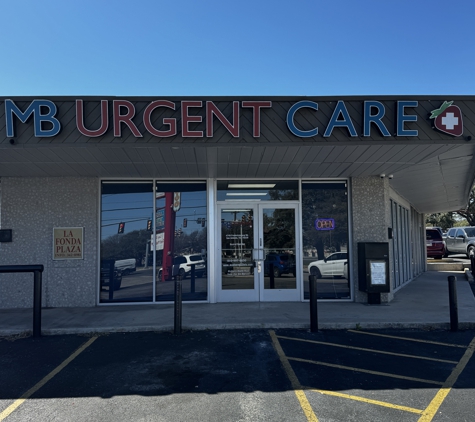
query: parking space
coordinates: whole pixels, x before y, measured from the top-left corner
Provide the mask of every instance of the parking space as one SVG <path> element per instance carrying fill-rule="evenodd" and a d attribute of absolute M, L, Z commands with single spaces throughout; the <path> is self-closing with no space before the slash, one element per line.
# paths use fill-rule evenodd
<path fill-rule="evenodd" d="M 338 331 L 313 334 L 293 331 L 288 334 L 282 331 L 270 333 L 289 379 L 293 379 L 295 389 L 305 392 L 305 399 L 312 410 L 311 417 L 320 420 L 371 420 L 426 421 L 437 420 L 437 414 L 454 385 L 459 381 L 473 392 L 474 384 L 466 384 L 475 375 L 473 363 L 463 377 L 463 381 L 459 379 L 466 369 L 474 350 L 475 340 L 472 334 L 451 333 L 410 331 L 399 333 L 391 331 L 370 332 L 354 330 L 343 332 Z M 472 420 L 472 411 L 452 403 L 446 411 L 450 414 L 467 414 L 466 418 L 456 420 Z M 455 420 L 445 414 L 441 420 Z"/>
<path fill-rule="evenodd" d="M 475 389 L 475 363 L 470 358 L 475 348 L 474 331 L 453 333 L 440 331 L 390 330 L 361 331 L 355 330 L 311 333 L 305 330 L 281 330 L 188 331 L 177 337 L 169 333 L 120 333 L 98 336 L 61 336 L 0 340 L 0 421 L 85 421 L 95 420 L 108 421 L 143 420 L 166 421 L 342 421 L 353 420 L 376 421 L 413 421 L 472 420 L 472 399 Z"/>

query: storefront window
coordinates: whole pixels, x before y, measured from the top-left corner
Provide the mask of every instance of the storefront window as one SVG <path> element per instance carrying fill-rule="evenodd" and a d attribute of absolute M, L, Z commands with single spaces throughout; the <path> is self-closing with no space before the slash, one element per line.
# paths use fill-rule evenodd
<path fill-rule="evenodd" d="M 317 278 L 317 294 L 319 299 L 350 299 L 350 274 L 348 266 L 348 206 L 347 187 L 345 182 L 325 183 L 316 183 L 302 183 L 302 214 L 303 252 L 304 298 L 309 299 L 309 276 L 314 274 Z"/>
<path fill-rule="evenodd" d="M 156 238 L 155 242 L 156 260 L 156 301 L 173 301 L 174 289 L 174 280 L 178 278 L 182 280 L 182 296 L 184 301 L 207 300 L 208 285 L 207 246 L 207 202 L 206 183 L 156 183 Z"/>
<path fill-rule="evenodd" d="M 101 248 L 100 303 L 121 302 L 141 302 L 174 301 L 174 280 L 182 280 L 182 297 L 184 301 L 207 300 L 208 284 L 207 253 L 207 202 L 206 183 L 157 183 L 154 194 L 153 181 L 139 182 L 114 182 L 104 181 L 102 185 L 101 208 Z M 156 213 L 154 218 L 154 200 Z"/>
<path fill-rule="evenodd" d="M 100 303 L 121 302 L 151 302 L 153 298 L 153 269 L 150 263 L 145 259 L 150 249 L 151 230 L 149 226 L 153 216 L 153 181 L 143 182 L 107 182 L 102 182 L 101 197 L 101 238 L 100 293 Z"/>

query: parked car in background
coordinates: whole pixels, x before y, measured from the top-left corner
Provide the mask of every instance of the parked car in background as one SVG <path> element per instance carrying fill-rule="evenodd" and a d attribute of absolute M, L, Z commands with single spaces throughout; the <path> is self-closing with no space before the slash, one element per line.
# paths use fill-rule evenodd
<path fill-rule="evenodd" d="M 449 229 L 445 241 L 447 253 L 454 254 L 465 254 L 469 257 L 471 253 L 475 253 L 475 227 L 471 226 L 465 227 L 457 227 Z"/>
<path fill-rule="evenodd" d="M 294 277 L 296 274 L 296 265 L 295 256 L 291 254 L 287 253 L 268 253 L 264 262 L 264 274 L 269 276 L 272 270 L 274 277 L 281 277 L 282 274 L 288 274 L 292 273 Z"/>
<path fill-rule="evenodd" d="M 308 271 L 310 275 L 314 275 L 318 278 L 325 277 L 343 277 L 345 274 L 345 263 L 347 263 L 348 257 L 347 252 L 337 252 L 331 254 L 323 260 L 319 260 L 312 262 L 308 265 Z"/>
<path fill-rule="evenodd" d="M 435 228 L 426 228 L 426 241 L 427 257 L 432 257 L 436 259 L 441 259 L 446 254 L 446 250 L 445 243 L 442 237 L 441 231 L 434 227 Z"/>
<path fill-rule="evenodd" d="M 185 279 L 189 275 L 191 275 L 192 267 L 193 265 L 195 268 L 195 277 L 202 277 L 206 269 L 205 262 L 201 254 L 192 254 L 190 255 L 175 256 L 173 262 L 173 276 L 177 275 L 183 279 Z M 161 280 L 162 268 L 159 268 L 158 275 L 158 279 Z"/>
<path fill-rule="evenodd" d="M 444 232 L 442 228 L 440 227 L 426 227 L 428 228 L 432 228 L 437 229 L 440 233 L 443 238 L 444 236 Z"/>
<path fill-rule="evenodd" d="M 128 274 L 136 271 L 136 260 L 133 258 L 129 259 L 117 260 L 115 262 L 115 268 L 121 271 L 123 276 Z"/>
<path fill-rule="evenodd" d="M 113 261 L 101 261 L 100 275 L 100 279 L 101 287 L 110 287 L 110 267 L 109 262 Z M 119 290 L 121 286 L 122 280 L 122 274 L 121 270 L 114 267 L 113 272 L 113 281 L 112 285 L 114 290 Z"/>

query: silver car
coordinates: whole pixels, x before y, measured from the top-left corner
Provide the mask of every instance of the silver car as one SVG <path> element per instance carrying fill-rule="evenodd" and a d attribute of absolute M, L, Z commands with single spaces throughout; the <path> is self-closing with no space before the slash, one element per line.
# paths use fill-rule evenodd
<path fill-rule="evenodd" d="M 467 227 L 457 227 L 449 229 L 449 230 L 445 239 L 447 254 L 465 254 L 469 257 L 471 253 L 475 253 L 475 227 L 471 226 Z"/>

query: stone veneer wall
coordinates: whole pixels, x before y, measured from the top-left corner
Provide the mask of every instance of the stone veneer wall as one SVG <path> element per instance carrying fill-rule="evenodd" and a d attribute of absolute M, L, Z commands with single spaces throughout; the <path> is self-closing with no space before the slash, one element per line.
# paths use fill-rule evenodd
<path fill-rule="evenodd" d="M 391 227 L 390 191 L 388 178 L 372 177 L 356 178 L 351 179 L 352 216 L 353 274 L 356 302 L 367 302 L 367 294 L 358 290 L 358 242 L 389 242 L 390 261 L 392 258 L 392 244 L 388 239 L 388 227 Z M 393 299 L 392 286 L 392 276 L 390 272 L 390 280 L 391 292 L 387 294 L 382 294 L 381 297 L 382 302 L 388 302 Z"/>
<path fill-rule="evenodd" d="M 9 243 L 0 243 L 0 265 L 44 264 L 45 269 L 43 274 L 42 307 L 60 307 L 95 306 L 97 293 L 98 228 L 97 224 L 99 201 L 99 184 L 97 178 L 1 178 L 1 229 L 13 229 L 13 241 Z M 0 274 L 0 308 L 25 308 L 32 307 L 33 299 L 33 273 L 24 274 Z M 84 227 L 84 260 L 63 260 L 53 261 L 52 257 L 53 247 L 53 227 Z"/>

